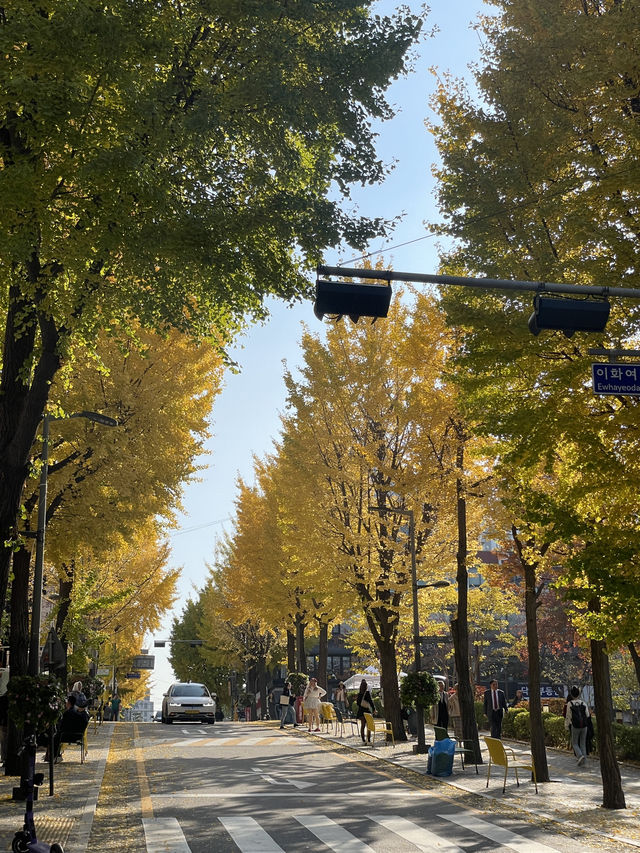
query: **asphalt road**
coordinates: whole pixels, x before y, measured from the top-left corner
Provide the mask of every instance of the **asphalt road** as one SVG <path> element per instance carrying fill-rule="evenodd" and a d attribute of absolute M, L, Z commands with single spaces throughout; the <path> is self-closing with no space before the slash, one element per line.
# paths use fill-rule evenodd
<path fill-rule="evenodd" d="M 266 853 L 332 850 L 342 853 L 392 853 L 483 851 L 529 853 L 585 853 L 596 848 L 586 847 L 583 839 L 575 840 L 537 822 L 503 815 L 488 806 L 485 811 L 421 788 L 394 769 L 371 760 L 364 762 L 356 752 L 339 749 L 292 731 L 225 722 L 209 726 L 176 723 L 171 726 L 156 724 L 139 726 L 135 750 L 141 789 L 143 823 L 147 853 L 232 853 Z"/>

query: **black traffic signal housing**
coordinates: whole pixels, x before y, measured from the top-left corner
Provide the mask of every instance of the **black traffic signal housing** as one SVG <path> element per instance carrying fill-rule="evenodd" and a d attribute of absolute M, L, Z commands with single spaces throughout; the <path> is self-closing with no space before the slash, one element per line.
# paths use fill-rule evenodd
<path fill-rule="evenodd" d="M 595 332 L 604 332 L 610 311 L 610 303 L 605 299 L 586 299 L 549 296 L 543 296 L 536 294 L 533 304 L 534 310 L 528 321 L 528 328 L 533 335 L 537 336 L 542 329 L 546 329 L 562 331 L 567 338 L 571 337 L 576 331 Z"/>
<path fill-rule="evenodd" d="M 316 298 L 314 304 L 314 313 L 321 321 L 325 315 L 338 320 L 345 314 L 355 323 L 361 317 L 383 318 L 387 317 L 390 304 L 392 290 L 389 283 L 377 284 L 358 284 L 350 282 L 332 281 L 318 279 L 316 283 Z"/>

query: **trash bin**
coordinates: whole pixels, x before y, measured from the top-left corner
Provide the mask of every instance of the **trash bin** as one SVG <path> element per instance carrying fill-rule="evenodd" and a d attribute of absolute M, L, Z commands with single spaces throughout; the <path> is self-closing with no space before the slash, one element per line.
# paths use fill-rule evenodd
<path fill-rule="evenodd" d="M 435 743 L 428 751 L 427 773 L 439 777 L 446 777 L 452 774 L 455 751 L 455 741 L 449 738 L 446 738 Z"/>

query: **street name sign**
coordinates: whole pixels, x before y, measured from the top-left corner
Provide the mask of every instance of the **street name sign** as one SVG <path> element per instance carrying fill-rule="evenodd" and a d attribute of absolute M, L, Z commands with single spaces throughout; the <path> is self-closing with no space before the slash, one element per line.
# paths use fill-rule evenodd
<path fill-rule="evenodd" d="M 604 395 L 633 395 L 640 396 L 640 363 L 592 363 L 592 377 L 594 393 Z"/>
<path fill-rule="evenodd" d="M 155 656 L 151 655 L 137 655 L 133 657 L 132 664 L 132 669 L 138 670 L 139 669 L 154 669 Z"/>

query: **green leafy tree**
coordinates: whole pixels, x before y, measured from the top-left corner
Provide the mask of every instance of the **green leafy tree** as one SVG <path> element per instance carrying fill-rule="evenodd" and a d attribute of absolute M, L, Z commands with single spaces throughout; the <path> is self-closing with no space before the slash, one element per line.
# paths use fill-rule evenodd
<path fill-rule="evenodd" d="M 171 631 L 169 661 L 178 680 L 203 683 L 223 701 L 228 700 L 228 682 L 230 671 L 229 666 L 214 665 L 207 658 L 206 651 L 203 647 L 202 632 L 203 605 L 200 597 L 195 600 L 189 600 L 183 609 L 179 618 L 174 618 Z"/>
<path fill-rule="evenodd" d="M 484 104 L 476 104 L 463 86 L 444 78 L 435 100 L 440 122 L 434 131 L 441 156 L 439 196 L 447 233 L 457 244 L 442 258 L 445 271 L 526 280 L 635 286 L 637 277 L 640 185 L 637 170 L 639 114 L 637 57 L 640 38 L 636 3 L 623 0 L 497 0 L 498 14 L 484 22 L 485 56 L 476 78 Z M 564 547 L 560 585 L 575 604 L 575 627 L 590 640 L 605 808 L 624 808 L 625 802 L 612 739 L 607 649 L 637 638 L 638 468 L 636 451 L 638 431 L 637 405 L 631 398 L 597 398 L 590 392 L 584 371 L 587 347 L 612 341 L 635 342 L 639 308 L 637 303 L 614 304 L 606 335 L 565 338 L 554 332 L 531 338 L 525 324 L 531 309 L 530 296 L 466 291 L 446 292 L 445 305 L 463 340 L 455 372 L 473 428 L 498 439 L 501 465 L 518 474 L 523 493 L 517 519 L 550 531 Z"/>
<path fill-rule="evenodd" d="M 266 294 L 292 299 L 309 289 L 303 272 L 316 264 L 325 248 L 342 241 L 358 247 L 385 230 L 385 222 L 350 216 L 340 207 L 353 182 L 378 182 L 386 171 L 375 154 L 370 120 L 393 116 L 383 94 L 390 80 L 406 70 L 407 52 L 419 33 L 422 19 L 402 11 L 393 18 L 369 15 L 371 0 L 329 0 L 320 4 L 257 0 L 238 3 L 186 0 L 158 4 L 139 0 L 115 0 L 97 5 L 63 1 L 54 3 L 15 2 L 3 5 L 0 27 L 0 174 L 0 304 L 5 319 L 0 386 L 0 611 L 4 610 L 11 550 L 18 540 L 16 525 L 32 445 L 57 372 L 72 358 L 74 341 L 94 342 L 100 328 L 125 341 L 134 322 L 163 331 L 171 326 L 222 347 L 248 318 L 263 317 Z"/>

